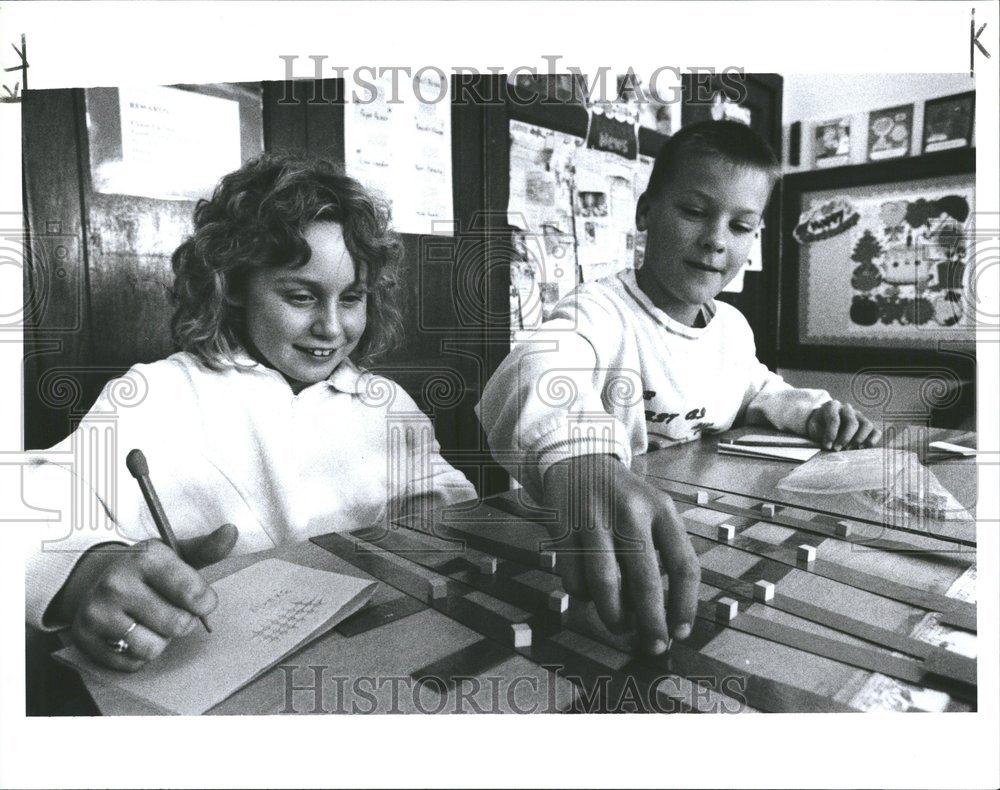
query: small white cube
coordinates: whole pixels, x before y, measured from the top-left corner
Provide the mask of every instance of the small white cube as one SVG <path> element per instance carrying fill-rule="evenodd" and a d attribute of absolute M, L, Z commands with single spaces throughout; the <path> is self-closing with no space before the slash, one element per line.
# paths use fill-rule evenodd
<path fill-rule="evenodd" d="M 447 581 L 441 578 L 434 578 L 428 580 L 429 595 L 430 599 L 434 600 L 448 596 L 447 595 Z"/>
<path fill-rule="evenodd" d="M 515 623 L 511 625 L 513 648 L 527 648 L 531 646 L 532 640 L 532 634 L 531 627 L 525 623 Z"/>
<path fill-rule="evenodd" d="M 735 599 L 727 597 L 722 597 L 716 603 L 716 619 L 721 622 L 730 622 L 738 615 L 738 603 Z"/>
<path fill-rule="evenodd" d="M 775 592 L 775 584 L 764 580 L 759 580 L 754 583 L 753 594 L 754 600 L 764 602 L 773 600 Z"/>
<path fill-rule="evenodd" d="M 553 611 L 560 614 L 568 611 L 569 605 L 569 595 L 565 592 L 561 590 L 554 590 L 548 595 L 547 603 L 549 610 Z"/>
<path fill-rule="evenodd" d="M 709 503 L 710 499 L 708 492 L 703 490 L 698 490 L 696 494 L 696 503 L 700 505 L 705 505 Z"/>
<path fill-rule="evenodd" d="M 717 541 L 725 543 L 731 543 L 735 536 L 735 526 L 724 523 L 717 526 Z"/>
<path fill-rule="evenodd" d="M 850 536 L 851 532 L 851 526 L 850 522 L 844 521 L 838 521 L 835 526 L 835 533 L 838 537 L 845 538 Z"/>
<path fill-rule="evenodd" d="M 763 503 L 761 509 L 762 513 L 765 518 L 773 518 L 776 514 L 776 509 L 774 504 L 770 503 Z"/>
<path fill-rule="evenodd" d="M 497 558 L 489 556 L 481 556 L 476 561 L 476 567 L 479 573 L 486 575 L 493 575 L 497 572 L 498 564 Z"/>
<path fill-rule="evenodd" d="M 803 544 L 797 547 L 797 559 L 800 564 L 808 565 L 814 562 L 816 558 L 816 548 L 813 546 Z"/>

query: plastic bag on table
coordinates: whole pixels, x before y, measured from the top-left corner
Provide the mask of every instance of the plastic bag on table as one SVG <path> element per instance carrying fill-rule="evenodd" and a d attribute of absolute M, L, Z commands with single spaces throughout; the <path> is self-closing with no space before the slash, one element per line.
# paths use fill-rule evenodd
<path fill-rule="evenodd" d="M 797 467 L 778 483 L 778 489 L 799 493 L 826 495 L 850 493 L 868 507 L 885 508 L 941 520 L 971 520 L 972 517 L 913 452 L 886 447 L 822 454 Z"/>

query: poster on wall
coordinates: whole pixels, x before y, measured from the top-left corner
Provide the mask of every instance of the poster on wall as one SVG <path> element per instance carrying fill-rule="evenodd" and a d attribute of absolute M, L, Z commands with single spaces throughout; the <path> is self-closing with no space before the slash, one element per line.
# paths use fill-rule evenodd
<path fill-rule="evenodd" d="M 830 167 L 848 164 L 850 160 L 851 140 L 850 117 L 841 118 L 817 124 L 814 131 L 814 154 L 816 167 Z"/>
<path fill-rule="evenodd" d="M 914 105 L 910 104 L 871 112 L 868 119 L 868 160 L 878 160 L 909 155 L 911 147 Z"/>
<path fill-rule="evenodd" d="M 169 87 L 123 87 L 87 89 L 85 93 L 92 186 L 97 193 L 131 195 L 165 200 L 192 201 L 209 196 L 220 178 L 241 166 L 240 101 Z"/>
<path fill-rule="evenodd" d="M 927 153 L 954 148 L 971 146 L 973 133 L 975 92 L 962 93 L 926 101 L 924 109 L 923 142 L 923 152 Z"/>
<path fill-rule="evenodd" d="M 345 169 L 349 175 L 376 192 L 391 205 L 393 229 L 401 233 L 426 234 L 448 232 L 453 221 L 451 146 L 451 104 L 448 98 L 449 87 L 436 73 L 421 74 L 419 93 L 400 91 L 398 96 L 393 96 L 392 74 L 373 80 L 378 95 L 371 103 L 349 102 L 345 112 Z M 399 189 L 401 184 L 409 185 L 407 189 Z"/>
<path fill-rule="evenodd" d="M 957 176 L 803 193 L 802 214 L 793 234 L 799 245 L 799 340 L 803 344 L 933 348 L 943 339 L 972 343 L 975 329 L 966 306 L 970 269 L 966 257 L 974 206 L 974 176 Z"/>

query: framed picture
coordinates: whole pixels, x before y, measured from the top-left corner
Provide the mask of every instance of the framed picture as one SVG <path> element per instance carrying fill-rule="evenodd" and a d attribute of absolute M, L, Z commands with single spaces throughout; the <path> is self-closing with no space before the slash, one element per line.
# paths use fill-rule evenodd
<path fill-rule="evenodd" d="M 911 150 L 914 104 L 909 104 L 871 112 L 868 118 L 868 159 L 872 161 L 909 155 Z"/>
<path fill-rule="evenodd" d="M 971 147 L 974 121 L 975 91 L 943 97 L 925 102 L 923 130 L 923 153 L 930 153 L 954 148 Z"/>
<path fill-rule="evenodd" d="M 911 158 L 789 175 L 783 181 L 783 240 L 781 262 L 779 364 L 786 367 L 855 371 L 874 365 L 946 365 L 961 375 L 972 372 L 975 332 L 969 289 L 974 240 L 975 149 L 964 149 Z"/>
<path fill-rule="evenodd" d="M 814 163 L 817 168 L 821 168 L 845 165 L 850 162 L 851 140 L 851 129 L 849 116 L 817 124 L 814 129 Z"/>

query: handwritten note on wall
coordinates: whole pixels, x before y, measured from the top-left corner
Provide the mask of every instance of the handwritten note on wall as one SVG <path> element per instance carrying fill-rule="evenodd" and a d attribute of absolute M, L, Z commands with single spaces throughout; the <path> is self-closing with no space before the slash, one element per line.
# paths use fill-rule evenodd
<path fill-rule="evenodd" d="M 420 234 L 449 233 L 453 215 L 451 139 L 451 105 L 448 86 L 436 73 L 423 73 L 418 90 L 411 85 L 393 85 L 392 74 L 372 81 L 378 91 L 374 101 L 365 101 L 370 97 L 362 93 L 347 105 L 345 116 L 345 166 L 348 174 L 381 195 L 391 206 L 394 229 L 398 232 Z"/>

